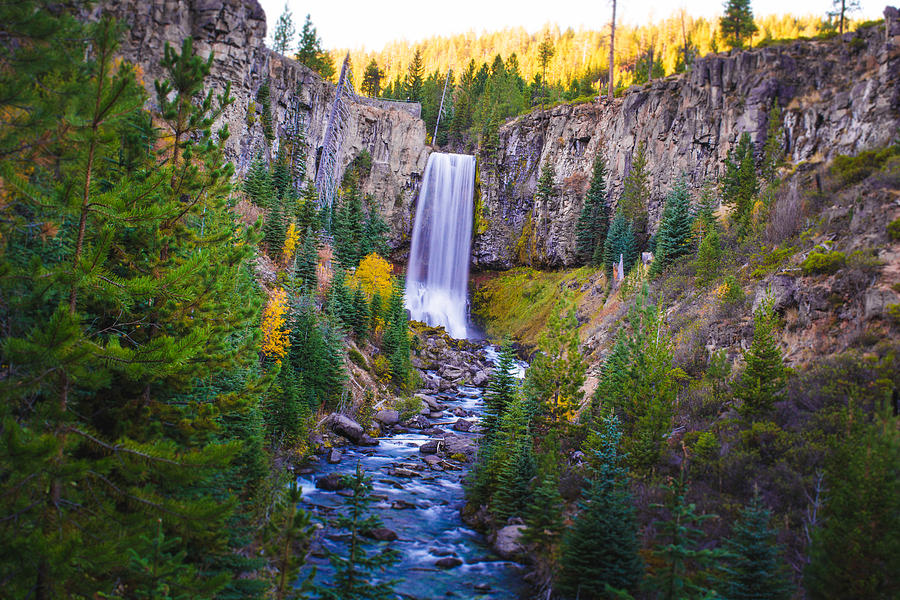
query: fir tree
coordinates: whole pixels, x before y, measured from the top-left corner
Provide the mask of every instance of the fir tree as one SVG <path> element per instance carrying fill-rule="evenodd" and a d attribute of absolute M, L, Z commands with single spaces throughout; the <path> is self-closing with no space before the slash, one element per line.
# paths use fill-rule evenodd
<path fill-rule="evenodd" d="M 404 291 L 402 281 L 395 279 L 388 305 L 388 312 L 386 316 L 386 330 L 383 340 L 383 350 L 388 356 L 391 374 L 396 385 L 404 385 L 407 380 L 410 368 L 410 349 L 409 324 L 406 311 L 403 306 Z"/>
<path fill-rule="evenodd" d="M 723 177 L 721 194 L 724 203 L 734 208 L 733 216 L 739 235 L 746 237 L 751 231 L 751 222 L 753 207 L 759 188 L 755 167 L 754 148 L 749 133 L 743 133 L 740 139 L 738 145 L 729 152 L 725 162 L 725 173 Z"/>
<path fill-rule="evenodd" d="M 535 198 L 546 203 L 556 195 L 554 185 L 555 171 L 552 163 L 548 159 L 541 168 L 541 172 L 537 182 L 535 193 Z"/>
<path fill-rule="evenodd" d="M 698 283 L 702 285 L 708 284 L 714 280 L 719 274 L 723 252 L 721 245 L 720 237 L 717 225 L 714 223 L 706 228 L 702 239 L 698 248 L 695 260 L 695 265 Z"/>
<path fill-rule="evenodd" d="M 297 285 L 308 294 L 315 294 L 317 287 L 317 277 L 316 270 L 318 262 L 317 236 L 307 227 L 301 251 L 296 264 L 296 269 Z"/>
<path fill-rule="evenodd" d="M 773 299 L 769 297 L 760 304 L 754 315 L 754 334 L 750 347 L 744 355 L 746 367 L 735 388 L 735 397 L 743 402 L 738 411 L 744 416 L 750 418 L 764 417 L 771 413 L 775 403 L 785 385 L 786 372 L 780 350 L 773 335 L 774 322 Z"/>
<path fill-rule="evenodd" d="M 531 494 L 531 500 L 525 512 L 525 518 L 526 528 L 523 532 L 522 538 L 525 543 L 536 546 L 538 553 L 547 561 L 554 563 L 558 542 L 563 530 L 563 509 L 565 503 L 559 491 L 558 479 L 556 473 L 547 469 L 544 474 L 539 476 L 538 482 Z"/>
<path fill-rule="evenodd" d="M 656 253 L 650 271 L 651 275 L 659 274 L 678 257 L 688 254 L 691 249 L 693 219 L 690 208 L 690 198 L 685 184 L 682 179 L 668 195 L 656 239 Z"/>
<path fill-rule="evenodd" d="M 618 211 L 613 220 L 603 247 L 602 262 L 608 276 L 612 273 L 613 268 L 617 266 L 621 257 L 623 261 L 624 271 L 628 272 L 637 260 L 637 248 L 632 227 L 622 212 Z M 597 253 L 599 246 L 595 252 L 595 262 L 597 262 Z"/>
<path fill-rule="evenodd" d="M 275 198 L 272 203 L 268 213 L 267 212 L 264 228 L 264 238 L 267 248 L 267 254 L 275 261 L 280 254 L 285 242 L 286 228 L 282 203 L 278 198 Z"/>
<path fill-rule="evenodd" d="M 767 117 L 767 131 L 762 153 L 762 162 L 760 166 L 760 174 L 764 180 L 771 185 L 774 181 L 778 169 L 784 163 L 784 144 L 783 119 L 781 109 L 776 100 Z"/>
<path fill-rule="evenodd" d="M 632 500 L 627 488 L 627 478 L 619 450 L 621 435 L 617 418 L 611 415 L 603 418 L 601 431 L 590 434 L 584 448 L 590 467 L 588 488 L 572 527 L 567 531 L 563 542 L 560 590 L 567 595 L 585 598 L 607 598 L 616 590 L 635 591 L 643 575 L 643 566 L 639 553 L 640 545 Z"/>
<path fill-rule="evenodd" d="M 647 205 L 650 193 L 649 188 L 649 176 L 647 169 L 646 142 L 641 142 L 634 153 L 630 169 L 623 183 L 623 188 L 618 207 L 624 215 L 632 224 L 636 247 L 634 252 L 640 252 L 646 247 L 649 236 Z"/>
<path fill-rule="evenodd" d="M 276 23 L 275 30 L 273 36 L 273 50 L 283 55 L 292 47 L 296 33 L 295 27 L 293 23 L 292 14 L 286 2 L 283 10 Z"/>
<path fill-rule="evenodd" d="M 741 511 L 739 520 L 735 523 L 731 536 L 726 541 L 721 591 L 728 600 L 788 600 L 792 595 L 787 572 L 776 541 L 776 531 L 770 526 L 771 512 L 762 505 L 758 494 L 754 494 L 750 504 Z"/>
<path fill-rule="evenodd" d="M 408 67 L 404 84 L 404 90 L 406 94 L 406 100 L 414 102 L 421 102 L 425 70 L 424 62 L 421 51 L 418 47 Z"/>
<path fill-rule="evenodd" d="M 365 69 L 361 86 L 361 91 L 366 95 L 373 98 L 377 98 L 381 91 L 381 82 L 384 77 L 384 72 L 379 68 L 375 59 L 372 59 Z"/>
<path fill-rule="evenodd" d="M 370 315 L 368 301 L 361 287 L 357 286 L 354 291 L 353 297 L 354 311 L 354 317 L 353 328 L 354 334 L 358 340 L 364 340 L 367 336 L 369 329 L 371 316 Z"/>
<path fill-rule="evenodd" d="M 249 197 L 253 203 L 264 208 L 269 207 L 275 195 L 274 187 L 266 164 L 260 156 L 252 162 L 243 181 L 243 190 Z"/>
<path fill-rule="evenodd" d="M 666 511 L 667 517 L 656 522 L 660 534 L 652 553 L 655 566 L 649 578 L 649 586 L 660 600 L 699 600 L 718 596 L 711 575 L 725 554 L 721 549 L 703 548 L 703 532 L 699 527 L 705 521 L 717 517 L 709 514 L 697 514 L 695 505 L 687 500 L 689 488 L 682 473 L 680 479 L 671 479 L 666 487 L 666 504 L 653 506 Z"/>
<path fill-rule="evenodd" d="M 268 524 L 265 549 L 272 559 L 277 574 L 272 596 L 276 600 L 301 600 L 310 583 L 309 578 L 302 582 L 301 586 L 296 586 L 301 568 L 305 563 L 307 550 L 315 532 L 310 513 L 299 508 L 302 501 L 302 489 L 298 484 L 296 479 L 292 479 L 287 492 L 275 510 L 273 517 Z"/>
<path fill-rule="evenodd" d="M 295 59 L 321 75 L 324 79 L 329 80 L 334 76 L 335 70 L 333 62 L 329 54 L 322 49 L 321 42 L 316 29 L 311 22 L 310 15 L 307 13 L 300 36 L 297 51 L 295 55 Z"/>
<path fill-rule="evenodd" d="M 514 400 L 518 389 L 518 384 L 515 376 L 516 372 L 515 353 L 511 343 L 507 339 L 501 347 L 497 365 L 491 376 L 485 398 L 486 409 L 483 423 L 486 431 L 486 436 L 490 437 L 495 433 L 508 405 Z"/>
<path fill-rule="evenodd" d="M 345 500 L 345 511 L 333 522 L 337 528 L 346 532 L 348 536 L 346 557 L 333 552 L 329 552 L 329 560 L 335 572 L 327 586 L 316 586 L 317 597 L 326 600 L 392 600 L 397 596 L 393 590 L 394 581 L 379 581 L 375 579 L 378 573 L 398 562 L 400 552 L 387 546 L 375 551 L 367 548 L 373 544 L 363 534 L 382 526 L 381 520 L 371 514 L 370 507 L 373 501 L 371 480 L 357 463 L 356 473 L 353 477 L 345 476 L 343 480 L 351 493 Z"/>
<path fill-rule="evenodd" d="M 576 250 L 580 261 L 585 264 L 593 260 L 597 247 L 602 248 L 605 243 L 609 224 L 609 211 L 606 201 L 606 184 L 605 180 L 606 172 L 605 162 L 599 153 L 594 161 L 592 177 L 589 189 L 585 197 L 584 204 L 576 228 Z"/>
<path fill-rule="evenodd" d="M 727 0 L 724 7 L 725 12 L 719 21 L 720 30 L 727 43 L 733 47 L 738 48 L 743 47 L 745 40 L 749 39 L 757 30 L 749 0 Z"/>
<path fill-rule="evenodd" d="M 536 467 L 532 451 L 530 435 L 526 434 L 515 439 L 511 450 L 499 469 L 497 479 L 497 488 L 493 497 L 493 503 L 494 513 L 503 521 L 512 516 L 524 516 L 528 507 L 531 494 L 531 482 L 536 473 Z"/>

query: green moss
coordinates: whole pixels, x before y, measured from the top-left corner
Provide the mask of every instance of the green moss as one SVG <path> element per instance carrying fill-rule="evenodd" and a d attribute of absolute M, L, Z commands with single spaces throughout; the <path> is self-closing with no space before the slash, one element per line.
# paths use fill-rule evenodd
<path fill-rule="evenodd" d="M 533 236 L 533 228 L 532 215 L 529 213 L 514 248 L 514 253 L 519 264 L 531 264 L 531 260 L 534 247 Z"/>
<path fill-rule="evenodd" d="M 865 151 L 855 156 L 840 155 L 835 158 L 830 171 L 844 183 L 848 185 L 860 182 L 874 172 L 880 169 L 893 156 L 900 155 L 900 145 L 895 145 L 880 149 Z"/>
<path fill-rule="evenodd" d="M 888 224 L 887 228 L 887 232 L 891 240 L 900 240 L 900 217 Z"/>
<path fill-rule="evenodd" d="M 354 348 L 350 348 L 348 351 L 348 358 L 355 364 L 366 371 L 370 370 L 367 362 L 362 354 Z"/>
<path fill-rule="evenodd" d="M 753 257 L 758 264 L 751 274 L 752 278 L 761 278 L 774 271 L 786 266 L 790 258 L 798 252 L 797 246 L 788 246 L 783 248 L 775 248 L 770 251 L 764 252 Z"/>
<path fill-rule="evenodd" d="M 895 323 L 900 323 L 900 303 L 894 303 L 886 306 L 886 313 Z"/>
<path fill-rule="evenodd" d="M 836 251 L 820 252 L 814 251 L 800 264 L 803 271 L 804 275 L 827 274 L 833 274 L 846 264 L 846 255 L 842 252 Z"/>

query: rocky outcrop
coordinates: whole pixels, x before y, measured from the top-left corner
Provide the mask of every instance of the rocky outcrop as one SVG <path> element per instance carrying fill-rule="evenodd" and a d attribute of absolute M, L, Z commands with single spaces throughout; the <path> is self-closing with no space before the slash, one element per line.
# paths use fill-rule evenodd
<path fill-rule="evenodd" d="M 480 161 L 483 230 L 474 240 L 472 262 L 476 268 L 504 269 L 523 262 L 548 267 L 570 265 L 574 258 L 574 231 L 596 154 L 602 155 L 608 164 L 609 202 L 616 203 L 638 143 L 647 143 L 651 190 L 649 208 L 651 225 L 658 223 L 663 198 L 677 178 L 686 177 L 692 188 L 721 177 L 724 158 L 743 132 L 749 132 L 759 149 L 765 141 L 769 109 L 777 102 L 783 111 L 786 154 L 791 162 L 818 161 L 890 143 L 900 127 L 900 20 L 894 18 L 888 26 L 878 25 L 828 41 L 801 41 L 742 52 L 707 56 L 695 62 L 691 71 L 634 88 L 610 104 L 599 101 L 535 111 L 501 127 L 498 154 Z M 553 164 L 558 195 L 547 202 L 535 201 L 534 192 L 541 164 Z"/>
<path fill-rule="evenodd" d="M 204 57 L 213 52 L 215 57 L 209 80 L 211 87 L 220 93 L 229 82 L 234 102 L 222 116 L 219 125 L 227 124 L 230 132 L 226 156 L 234 163 L 239 174 L 245 172 L 253 158 L 260 154 L 273 158 L 282 139 L 298 129 L 304 133 L 307 152 L 301 168 L 311 177 L 315 174 L 317 152 L 323 142 L 335 86 L 304 66 L 265 47 L 266 17 L 257 0 L 105 0 L 95 10 L 111 13 L 127 25 L 121 51 L 124 58 L 139 65 L 152 102 L 156 99 L 152 83 L 164 76 L 160 64 L 166 42 L 179 50 L 183 39 L 191 36 L 196 51 Z M 406 240 L 411 229 L 411 211 L 429 151 L 425 144 L 425 126 L 419 115 L 418 105 L 361 98 L 350 105 L 348 126 L 338 159 L 339 175 L 365 149 L 373 158 L 371 172 L 363 181 L 363 192 L 372 194 L 379 209 L 391 228 L 391 238 L 395 246 Z M 269 87 L 269 100 L 273 139 L 267 140 L 263 128 L 263 108 L 259 99 L 259 90 L 267 82 Z"/>

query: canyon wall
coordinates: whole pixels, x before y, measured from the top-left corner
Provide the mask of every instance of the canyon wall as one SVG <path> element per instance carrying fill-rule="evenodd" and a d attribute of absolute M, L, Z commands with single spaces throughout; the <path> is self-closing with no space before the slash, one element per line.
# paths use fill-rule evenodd
<path fill-rule="evenodd" d="M 321 147 L 336 87 L 302 64 L 276 53 L 265 46 L 266 16 L 256 0 L 109 0 L 100 4 L 96 10 L 111 13 L 126 25 L 122 48 L 122 57 L 140 66 L 152 103 L 155 99 L 153 81 L 165 76 L 159 64 L 166 42 L 179 51 L 184 38 L 191 37 L 200 56 L 215 54 L 209 84 L 220 93 L 230 81 L 234 102 L 226 111 L 218 124 L 228 124 L 227 158 L 234 163 L 239 174 L 245 172 L 255 156 L 274 157 L 280 140 L 299 124 L 306 138 L 306 173 L 311 179 L 315 173 L 317 149 Z M 339 155 L 339 175 L 364 149 L 372 155 L 372 172 L 364 182 L 363 193 L 370 193 L 391 228 L 391 242 L 395 247 L 406 240 L 412 225 L 411 210 L 430 149 L 425 145 L 425 126 L 419 115 L 419 105 L 360 98 L 350 105 L 348 127 Z M 264 82 L 268 82 L 274 139 L 267 140 L 263 130 L 262 107 L 257 95 Z"/>
<path fill-rule="evenodd" d="M 743 132 L 749 132 L 759 150 L 765 140 L 769 110 L 776 101 L 783 110 L 785 151 L 790 162 L 818 162 L 897 141 L 900 128 L 900 22 L 894 9 L 888 9 L 889 22 L 827 41 L 801 41 L 741 52 L 713 55 L 695 61 L 692 70 L 631 89 L 611 103 L 597 101 L 576 105 L 563 105 L 525 115 L 501 127 L 498 153 L 480 160 L 480 226 L 474 240 L 472 265 L 478 269 L 505 269 L 524 262 L 543 267 L 560 267 L 574 263 L 575 228 L 595 156 L 600 153 L 608 163 L 609 204 L 615 205 L 638 143 L 646 142 L 651 189 L 649 208 L 651 226 L 656 227 L 665 195 L 678 177 L 685 177 L 692 188 L 720 178 L 725 157 Z M 554 166 L 557 195 L 546 202 L 535 201 L 534 192 L 541 165 L 548 162 Z"/>

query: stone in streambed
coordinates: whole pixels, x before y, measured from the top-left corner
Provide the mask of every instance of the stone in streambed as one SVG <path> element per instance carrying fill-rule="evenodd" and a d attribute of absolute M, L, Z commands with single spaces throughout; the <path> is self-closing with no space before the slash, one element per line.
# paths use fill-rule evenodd
<path fill-rule="evenodd" d="M 367 446 L 371 447 L 378 446 L 380 442 L 376 439 L 364 433 L 356 443 L 361 446 Z"/>
<path fill-rule="evenodd" d="M 457 431 L 464 432 L 468 432 L 471 430 L 473 423 L 469 421 L 459 418 L 453 425 L 453 429 Z"/>
<path fill-rule="evenodd" d="M 478 371 L 474 376 L 472 380 L 473 385 L 477 387 L 482 387 L 489 379 L 488 375 L 483 371 Z"/>
<path fill-rule="evenodd" d="M 423 460 L 429 467 L 434 468 L 438 466 L 441 462 L 441 458 L 434 454 L 423 456 Z"/>
<path fill-rule="evenodd" d="M 327 462 L 330 464 L 339 464 L 341 460 L 342 456 L 341 451 L 333 447 L 328 453 L 327 458 Z"/>
<path fill-rule="evenodd" d="M 365 531 L 362 533 L 364 536 L 377 541 L 388 542 L 394 541 L 398 539 L 398 536 L 396 532 L 385 527 L 378 527 L 371 530 Z"/>
<path fill-rule="evenodd" d="M 473 587 L 475 591 L 482 592 L 489 592 L 493 589 L 492 588 L 489 584 L 483 583 L 478 583 L 480 584 L 475 584 Z"/>
<path fill-rule="evenodd" d="M 421 445 L 419 448 L 419 453 L 427 455 L 433 455 L 437 453 L 439 444 L 439 440 L 429 440 Z"/>
<path fill-rule="evenodd" d="M 492 546 L 499 556 L 505 559 L 512 559 L 524 551 L 521 542 L 522 533 L 526 526 L 521 524 L 509 525 L 498 530 L 493 537 Z"/>
<path fill-rule="evenodd" d="M 463 564 L 462 560 L 456 557 L 450 556 L 438 559 L 435 563 L 435 566 L 445 569 L 455 568 Z"/>
<path fill-rule="evenodd" d="M 343 480 L 341 475 L 337 473 L 331 473 L 316 480 L 316 487 L 325 491 L 338 491 L 346 488 L 347 486 Z"/>
<path fill-rule="evenodd" d="M 398 410 L 380 410 L 374 415 L 374 419 L 383 425 L 388 427 L 398 424 L 400 416 Z"/>
<path fill-rule="evenodd" d="M 349 440 L 354 443 L 359 443 L 365 434 L 363 427 L 355 421 L 344 415 L 334 413 L 331 417 L 331 428 L 333 432 Z"/>

